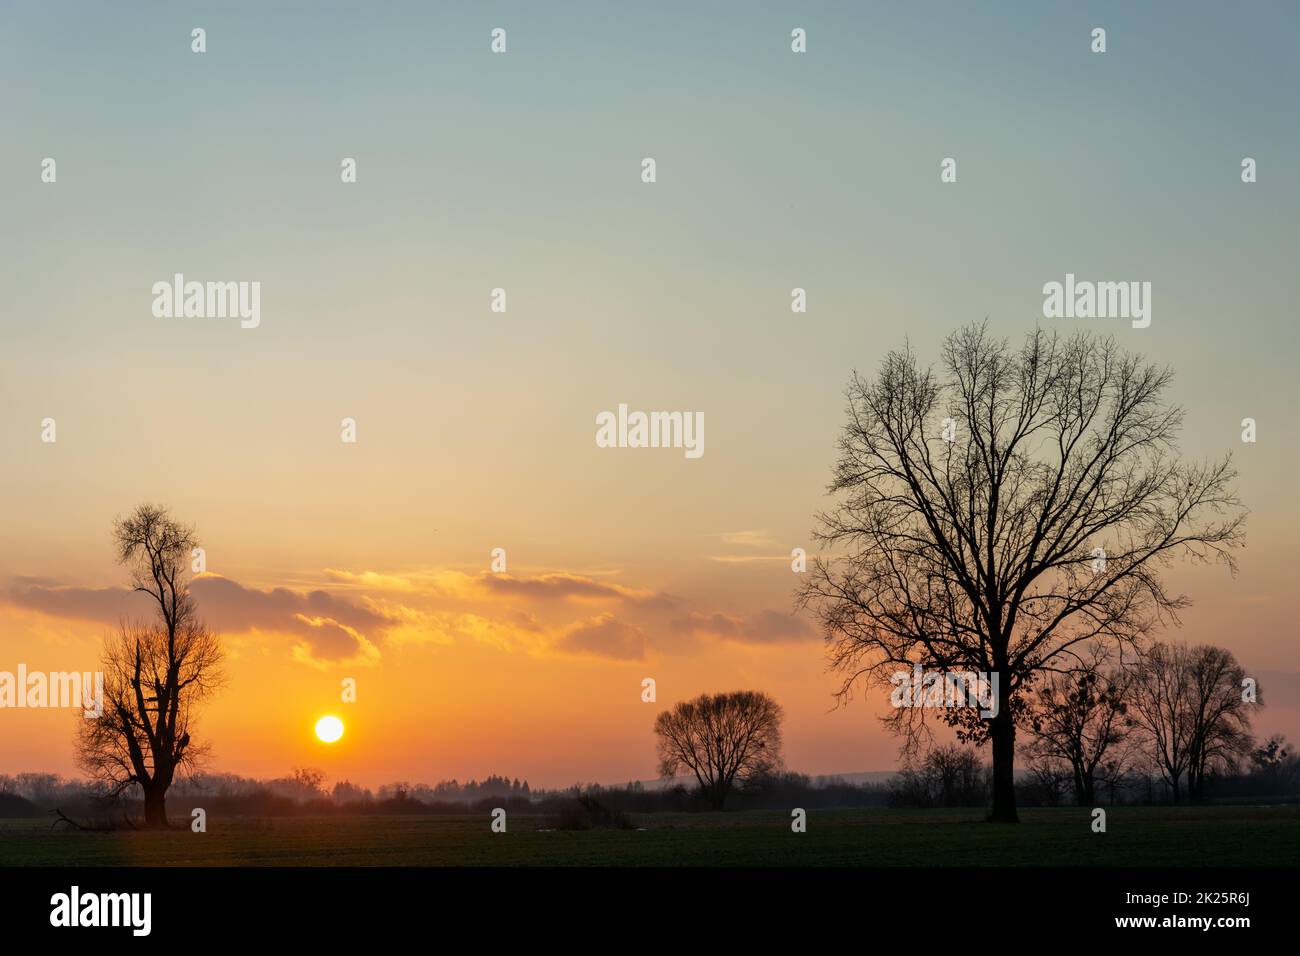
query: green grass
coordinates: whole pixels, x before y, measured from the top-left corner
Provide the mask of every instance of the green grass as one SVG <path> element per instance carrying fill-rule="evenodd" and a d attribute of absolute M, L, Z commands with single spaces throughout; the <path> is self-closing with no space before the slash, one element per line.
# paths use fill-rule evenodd
<path fill-rule="evenodd" d="M 506 835 L 490 833 L 488 816 L 403 816 L 209 819 L 205 835 L 188 831 L 91 833 L 52 828 L 44 820 L 0 820 L 0 865 L 326 866 L 607 865 L 640 866 L 679 865 L 922 865 L 1233 866 L 1294 865 L 1300 862 L 1300 805 L 1271 807 L 1107 808 L 1107 833 L 1093 833 L 1089 808 L 1023 809 L 1019 825 L 988 824 L 979 810 L 872 810 L 810 811 L 806 834 L 791 833 L 788 813 L 766 811 L 714 814 L 656 814 L 633 817 L 639 829 L 541 833 L 539 817 L 511 815 Z"/>

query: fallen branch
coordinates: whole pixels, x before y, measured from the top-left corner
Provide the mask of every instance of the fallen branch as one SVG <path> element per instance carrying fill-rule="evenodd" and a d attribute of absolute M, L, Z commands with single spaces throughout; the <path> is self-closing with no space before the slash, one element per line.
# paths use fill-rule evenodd
<path fill-rule="evenodd" d="M 55 808 L 48 811 L 50 813 L 56 815 L 57 819 L 54 820 L 51 826 L 52 831 L 61 822 L 66 824 L 78 830 L 87 830 L 88 828 L 83 826 L 65 815 L 60 809 Z"/>
<path fill-rule="evenodd" d="M 56 807 L 47 812 L 56 816 L 51 826 L 51 830 L 57 827 L 59 823 L 63 823 L 77 830 L 85 832 L 111 832 L 124 828 L 135 830 L 140 828 L 124 815 L 120 825 L 112 822 L 107 822 L 84 825 L 69 817 Z"/>

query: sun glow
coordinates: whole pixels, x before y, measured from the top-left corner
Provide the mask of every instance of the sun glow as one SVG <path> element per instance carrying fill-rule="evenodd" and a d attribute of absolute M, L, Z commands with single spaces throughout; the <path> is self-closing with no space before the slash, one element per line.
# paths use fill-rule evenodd
<path fill-rule="evenodd" d="M 344 730 L 344 726 L 341 720 L 333 715 L 321 717 L 315 725 L 315 732 L 319 739 L 326 743 L 334 743 L 342 737 Z"/>

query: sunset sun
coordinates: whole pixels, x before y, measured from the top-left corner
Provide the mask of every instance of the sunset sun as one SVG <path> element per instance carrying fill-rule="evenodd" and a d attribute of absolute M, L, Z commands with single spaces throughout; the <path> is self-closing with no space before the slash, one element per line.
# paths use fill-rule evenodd
<path fill-rule="evenodd" d="M 315 733 L 321 741 L 327 743 L 334 743 L 342 737 L 344 730 L 344 726 L 341 720 L 334 716 L 324 716 L 318 720 L 315 726 Z"/>

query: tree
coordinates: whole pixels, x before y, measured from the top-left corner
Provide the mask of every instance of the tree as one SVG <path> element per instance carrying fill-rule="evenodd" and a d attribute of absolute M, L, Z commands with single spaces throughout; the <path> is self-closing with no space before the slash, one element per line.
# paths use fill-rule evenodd
<path fill-rule="evenodd" d="M 1135 675 L 1133 694 L 1134 711 L 1146 735 L 1145 743 L 1146 753 L 1169 788 L 1175 805 L 1179 802 L 1183 777 L 1187 768 L 1191 743 L 1186 704 L 1186 648 L 1157 642 L 1145 655 Z"/>
<path fill-rule="evenodd" d="M 742 691 L 715 695 L 705 694 L 660 713 L 653 726 L 658 739 L 659 772 L 665 777 L 674 776 L 684 768 L 691 770 L 713 809 L 723 810 L 727 795 L 734 783 L 756 779 L 781 767 L 781 730 L 782 710 L 773 698 L 761 692 Z"/>
<path fill-rule="evenodd" d="M 1206 774 L 1216 769 L 1228 769 L 1250 753 L 1253 746 L 1248 708 L 1241 691 L 1244 672 L 1228 650 L 1208 645 L 1193 647 L 1157 643 L 1146 653 L 1135 673 L 1133 699 L 1135 714 L 1144 731 L 1148 753 L 1171 792 L 1175 804 L 1183 794 L 1182 779 L 1186 776 L 1186 795 L 1193 801 L 1201 799 Z"/>
<path fill-rule="evenodd" d="M 1061 805 L 1063 793 L 1067 790 L 1072 773 L 1068 766 L 1058 758 L 1044 754 L 1033 749 L 1028 749 L 1025 754 L 1025 770 L 1033 789 L 1042 803 L 1053 807 Z"/>
<path fill-rule="evenodd" d="M 1016 822 L 1014 779 L 1016 722 L 1023 719 L 1024 693 L 1039 675 L 1090 642 L 1131 647 L 1150 626 L 1175 618 L 1188 601 L 1163 589 L 1158 570 L 1175 557 L 1222 560 L 1235 572 L 1232 553 L 1243 535 L 1244 514 L 1229 485 L 1235 476 L 1229 456 L 1216 463 L 1184 464 L 1175 456 L 1182 411 L 1163 402 L 1172 373 L 1121 351 L 1112 339 L 1031 331 L 1018 351 L 991 337 L 985 324 L 962 328 L 945 339 L 940 372 L 920 365 L 909 348 L 889 353 L 874 380 L 853 374 L 846 393 L 848 420 L 829 492 L 838 498 L 834 508 L 819 515 L 816 539 L 828 548 L 812 565 L 799 602 L 815 610 L 825 630 L 832 665 L 842 673 L 841 700 L 860 682 L 879 685 L 900 668 L 977 671 L 998 679 L 996 706 L 986 718 L 973 708 L 948 709 L 943 718 L 962 730 L 962 740 L 993 743 L 993 819 Z M 907 707 L 887 718 L 907 739 L 928 732 L 923 708 Z"/>
<path fill-rule="evenodd" d="M 928 752 L 922 767 L 931 780 L 940 806 L 948 807 L 979 804 L 984 798 L 983 767 L 976 752 L 970 749 L 956 745 L 932 747 Z"/>
<path fill-rule="evenodd" d="M 360 803 L 369 803 L 373 801 L 373 795 L 369 789 L 345 781 L 337 781 L 332 790 L 332 799 L 334 803 L 340 805 L 351 802 Z"/>
<path fill-rule="evenodd" d="M 107 784 L 114 797 L 138 785 L 143 793 L 146 825 L 166 828 L 165 794 L 179 772 L 195 770 L 207 750 L 192 740 L 191 731 L 197 705 L 220 683 L 221 648 L 217 639 L 198 619 L 188 588 L 191 555 L 196 543 L 193 531 L 175 522 L 164 508 L 144 504 L 113 526 L 118 560 L 130 569 L 134 589 L 151 597 L 157 619 L 147 622 L 125 622 L 106 641 L 102 667 L 104 674 L 104 708 L 102 716 L 81 722 L 78 759 L 83 770 Z"/>
<path fill-rule="evenodd" d="M 326 776 L 322 770 L 315 768 L 293 768 L 291 779 L 296 791 L 295 797 L 302 799 L 322 799 L 327 795 L 324 786 Z"/>
<path fill-rule="evenodd" d="M 1076 803 L 1081 806 L 1094 805 L 1095 782 L 1103 770 L 1105 757 L 1124 743 L 1134 722 L 1128 715 L 1127 693 L 1128 677 L 1123 669 L 1105 670 L 1105 653 L 1095 647 L 1091 654 L 1083 657 L 1076 668 L 1067 672 L 1049 674 L 1031 691 L 1027 717 L 1030 741 L 1025 749 L 1026 755 L 1063 761 L 1070 768 Z"/>
<path fill-rule="evenodd" d="M 1273 734 L 1266 742 L 1255 749 L 1250 757 L 1254 772 L 1259 775 L 1269 788 L 1268 793 L 1281 793 L 1298 774 L 1300 763 L 1294 753 L 1294 749 L 1282 734 Z M 0 784 L 0 792 L 4 788 Z"/>
<path fill-rule="evenodd" d="M 1266 777 L 1280 776 L 1295 758 L 1291 746 L 1283 734 L 1275 734 L 1270 736 L 1266 742 L 1253 750 L 1250 756 L 1250 761 L 1254 771 Z M 0 792 L 3 792 L 5 788 L 2 780 L 0 780 Z"/>
<path fill-rule="evenodd" d="M 1190 649 L 1188 665 L 1188 700 L 1191 728 L 1188 767 L 1188 796 L 1193 802 L 1202 798 L 1207 775 L 1216 771 L 1232 771 L 1253 752 L 1254 744 L 1251 729 L 1250 707 L 1243 695 L 1244 670 L 1229 650 L 1211 645 L 1202 645 Z M 1254 704 L 1262 704 L 1262 696 L 1257 692 Z"/>
<path fill-rule="evenodd" d="M 1101 762 L 1096 769 L 1094 776 L 1094 785 L 1099 784 L 1104 788 L 1109 803 L 1114 804 L 1118 793 L 1125 787 L 1134 783 L 1134 774 L 1138 767 L 1138 762 L 1135 758 L 1140 757 L 1140 750 L 1132 746 L 1134 736 L 1130 735 L 1126 744 L 1121 746 L 1114 756 Z"/>
<path fill-rule="evenodd" d="M 981 805 L 986 795 L 985 767 L 981 764 L 978 754 L 971 748 L 951 744 L 930 747 L 918 764 L 909 759 L 889 785 L 891 803 L 896 806 L 935 807 L 951 807 Z"/>

